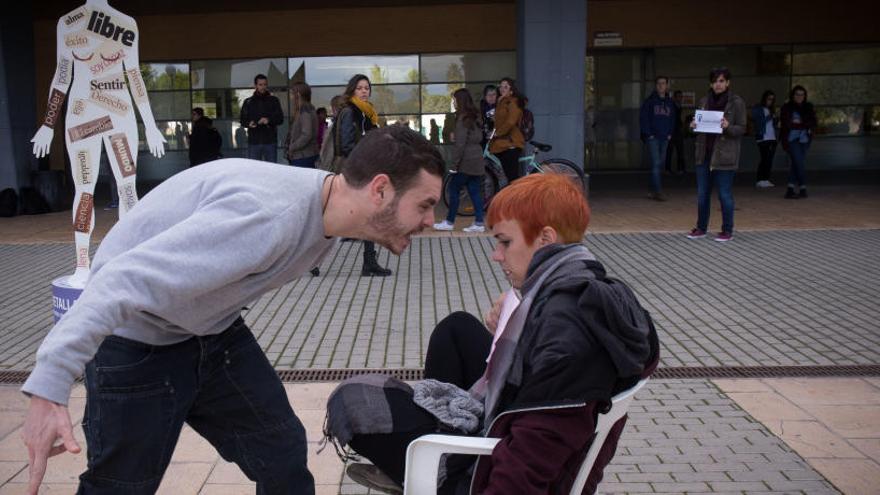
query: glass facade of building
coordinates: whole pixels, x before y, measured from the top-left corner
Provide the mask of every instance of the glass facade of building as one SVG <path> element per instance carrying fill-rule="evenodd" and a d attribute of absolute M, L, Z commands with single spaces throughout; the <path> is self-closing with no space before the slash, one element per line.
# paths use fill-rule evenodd
<path fill-rule="evenodd" d="M 816 106 L 818 122 L 817 137 L 811 150 L 811 166 L 828 169 L 876 167 L 880 165 L 880 45 L 775 45 L 719 47 L 688 47 L 629 50 L 594 50 L 588 53 L 586 62 L 587 82 L 585 102 L 587 127 L 585 131 L 587 164 L 590 170 L 626 170 L 647 168 L 639 137 L 639 106 L 654 87 L 654 77 L 661 75 L 669 77 L 671 90 L 683 90 L 685 99 L 684 115 L 692 114 L 696 103 L 707 94 L 709 69 L 726 65 L 732 72 L 731 90 L 744 98 L 749 106 L 756 104 L 765 90 L 773 90 L 777 97 L 777 110 L 787 99 L 791 87 L 799 84 L 807 89 L 810 101 Z M 757 149 L 749 132 L 743 143 L 742 169 L 752 169 L 758 160 Z M 686 150 L 689 166 L 693 163 L 692 143 L 690 139 L 690 152 Z M 776 160 L 785 160 L 781 152 Z"/>
<path fill-rule="evenodd" d="M 165 157 L 159 160 L 146 153 L 139 155 L 139 177 L 149 180 L 161 180 L 188 166 L 186 135 L 191 131 L 190 116 L 192 107 L 203 107 L 223 138 L 222 154 L 226 157 L 246 156 L 247 138 L 238 121 L 241 103 L 253 93 L 253 77 L 261 73 L 267 75 L 271 92 L 281 100 L 286 122 L 278 128 L 278 143 L 282 143 L 287 132 L 290 103 L 288 88 L 293 82 L 306 82 L 312 87 L 312 102 L 315 106 L 328 108 L 332 97 L 343 92 L 350 77 L 358 73 L 366 74 L 372 81 L 371 101 L 378 111 L 381 125 L 404 122 L 427 137 L 431 136 L 431 126 L 436 125 L 436 142 L 444 145 L 451 130 L 449 120 L 452 109 L 451 93 L 460 88 L 469 88 L 477 103 L 484 85 L 496 83 L 501 77 L 516 75 L 516 52 L 500 52 L 472 52 L 452 54 L 423 54 L 311 57 L 288 57 L 228 60 L 150 61 L 141 64 L 141 71 L 148 86 L 150 101 L 157 124 L 167 140 Z M 283 152 L 279 149 L 278 161 L 283 162 Z M 139 148 L 146 151 L 146 144 L 142 141 Z"/>

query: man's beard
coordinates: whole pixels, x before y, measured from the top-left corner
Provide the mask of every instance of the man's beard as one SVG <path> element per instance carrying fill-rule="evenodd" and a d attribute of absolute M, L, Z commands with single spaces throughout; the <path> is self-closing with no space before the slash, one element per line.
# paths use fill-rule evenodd
<path fill-rule="evenodd" d="M 377 242 L 384 247 L 389 248 L 390 241 L 399 236 L 407 235 L 408 229 L 398 221 L 397 212 L 399 205 L 399 197 L 393 200 L 385 209 L 373 215 L 368 219 L 367 223 L 377 234 Z"/>

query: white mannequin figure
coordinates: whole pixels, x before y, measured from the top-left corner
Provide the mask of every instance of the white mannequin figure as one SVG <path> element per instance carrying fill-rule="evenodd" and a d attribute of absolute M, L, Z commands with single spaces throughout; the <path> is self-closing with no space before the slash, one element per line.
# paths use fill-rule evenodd
<path fill-rule="evenodd" d="M 137 124 L 132 103 L 132 95 L 144 123 L 147 143 L 151 153 L 160 159 L 164 154 L 164 138 L 156 126 L 139 66 L 138 46 L 140 40 L 135 20 L 109 6 L 107 0 L 87 0 L 85 4 L 61 17 L 57 25 L 57 63 L 44 122 L 33 138 L 35 156 L 41 158 L 48 155 L 56 124 L 65 98 L 70 95 L 66 116 L 65 137 L 75 185 L 73 216 L 76 250 L 76 272 L 66 281 L 71 287 L 84 288 L 90 271 L 89 243 L 94 224 L 94 190 L 100 165 L 102 143 L 106 149 L 120 197 L 119 217 L 128 212 L 138 201 L 135 185 L 138 138 Z"/>

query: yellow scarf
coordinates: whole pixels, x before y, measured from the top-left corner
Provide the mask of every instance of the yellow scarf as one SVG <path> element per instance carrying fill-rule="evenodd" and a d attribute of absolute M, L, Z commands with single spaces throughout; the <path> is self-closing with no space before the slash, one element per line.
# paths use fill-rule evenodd
<path fill-rule="evenodd" d="M 373 125 L 378 126 L 378 116 L 372 104 L 368 101 L 362 100 L 356 97 L 357 96 L 352 96 L 349 101 L 362 111 L 367 118 L 369 118 Z"/>

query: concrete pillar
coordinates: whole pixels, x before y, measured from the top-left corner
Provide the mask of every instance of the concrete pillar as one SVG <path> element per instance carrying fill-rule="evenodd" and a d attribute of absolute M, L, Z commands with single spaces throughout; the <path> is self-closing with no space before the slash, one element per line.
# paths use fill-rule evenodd
<path fill-rule="evenodd" d="M 32 146 L 30 140 L 36 130 L 35 105 L 35 78 L 33 28 L 33 20 L 29 4 L 27 9 L 10 7 L 0 21 L 0 190 L 11 187 L 17 190 L 30 184 L 30 171 L 34 169 L 36 161 L 32 154 Z"/>
<path fill-rule="evenodd" d="M 582 166 L 584 162 L 584 141 L 585 71 L 587 35 L 586 12 L 586 0 L 517 0 L 517 84 L 529 99 L 529 108 L 535 116 L 535 141 L 550 143 L 554 148 L 548 155 L 559 158 L 566 158 Z"/>

